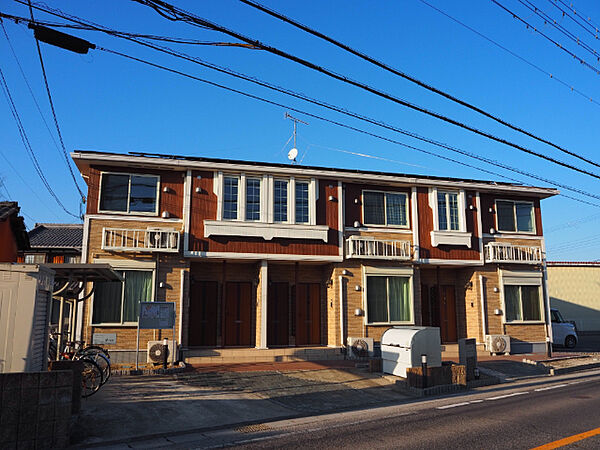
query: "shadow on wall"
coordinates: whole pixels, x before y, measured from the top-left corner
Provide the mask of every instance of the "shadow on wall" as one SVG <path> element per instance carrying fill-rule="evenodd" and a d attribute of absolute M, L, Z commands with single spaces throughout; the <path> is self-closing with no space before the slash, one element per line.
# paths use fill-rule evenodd
<path fill-rule="evenodd" d="M 598 297 L 598 309 L 591 308 L 579 305 L 564 299 L 560 299 L 555 297 L 550 297 L 550 303 L 552 308 L 558 309 L 563 317 L 565 321 L 574 321 L 578 332 L 600 332 L 600 297 Z"/>

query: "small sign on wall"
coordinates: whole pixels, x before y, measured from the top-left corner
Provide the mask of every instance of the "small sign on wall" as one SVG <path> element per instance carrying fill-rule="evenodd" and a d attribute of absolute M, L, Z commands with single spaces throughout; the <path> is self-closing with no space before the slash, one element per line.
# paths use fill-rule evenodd
<path fill-rule="evenodd" d="M 116 344 L 117 341 L 116 337 L 116 333 L 94 333 L 92 339 L 92 344 L 96 345 L 109 344 Z"/>

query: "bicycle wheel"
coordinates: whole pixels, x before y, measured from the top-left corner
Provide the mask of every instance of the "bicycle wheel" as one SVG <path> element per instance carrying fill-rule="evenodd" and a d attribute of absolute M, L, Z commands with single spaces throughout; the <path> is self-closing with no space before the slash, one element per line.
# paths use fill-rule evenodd
<path fill-rule="evenodd" d="M 81 395 L 83 398 L 88 397 L 92 395 L 97 392 L 102 384 L 102 371 L 98 365 L 92 359 L 85 357 L 80 359 L 83 363 L 82 378 L 82 391 Z"/>
<path fill-rule="evenodd" d="M 97 353 L 84 354 L 83 358 L 84 357 L 92 360 L 99 366 L 102 371 L 103 378 L 102 381 L 102 385 L 107 382 L 111 375 L 111 371 L 110 360 L 102 353 L 99 352 Z"/>
<path fill-rule="evenodd" d="M 109 360 L 110 360 L 110 356 L 108 350 L 99 346 L 92 345 L 84 348 L 79 351 L 80 354 L 88 355 L 91 354 L 101 353 Z"/>

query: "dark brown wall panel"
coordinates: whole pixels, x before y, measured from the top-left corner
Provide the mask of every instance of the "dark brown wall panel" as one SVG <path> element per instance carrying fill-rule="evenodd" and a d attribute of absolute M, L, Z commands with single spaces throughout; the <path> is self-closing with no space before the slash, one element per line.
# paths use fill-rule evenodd
<path fill-rule="evenodd" d="M 456 246 L 440 245 L 434 248 L 431 244 L 431 237 L 430 233 L 433 229 L 433 213 L 429 205 L 428 192 L 428 188 L 418 188 L 419 235 L 420 257 L 427 259 L 473 260 L 480 259 L 478 238 L 479 230 L 477 230 L 476 207 L 472 210 L 467 209 L 466 213 L 467 221 L 467 230 L 473 233 L 471 245 L 470 249 L 464 246 Z M 471 204 L 475 206 L 475 197 L 472 192 L 467 192 L 466 204 L 467 208 Z M 472 195 L 471 199 L 468 195 Z"/>
<path fill-rule="evenodd" d="M 496 195 L 490 194 L 484 194 L 480 194 L 482 214 L 482 226 L 485 233 L 489 233 L 490 228 L 497 228 L 496 220 L 495 199 L 521 201 L 530 201 L 534 203 L 534 211 L 536 235 L 543 236 L 540 202 L 539 198 L 532 198 L 500 194 Z M 489 212 L 491 208 L 493 212 Z"/>

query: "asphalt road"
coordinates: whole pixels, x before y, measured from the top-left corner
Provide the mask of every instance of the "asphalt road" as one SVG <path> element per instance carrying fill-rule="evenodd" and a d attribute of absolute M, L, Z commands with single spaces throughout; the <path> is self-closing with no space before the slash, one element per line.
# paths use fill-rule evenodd
<path fill-rule="evenodd" d="M 300 426 L 287 431 L 265 433 L 261 436 L 249 437 L 245 443 L 238 441 L 242 448 L 286 448 L 299 449 L 322 448 L 385 448 L 438 449 L 458 448 L 463 449 L 528 449 L 581 433 L 600 428 L 600 376 L 587 379 L 572 379 L 546 384 L 524 383 L 515 389 L 494 391 L 489 390 L 482 394 L 447 398 L 442 401 L 431 402 L 425 407 L 401 409 L 386 416 L 374 417 L 369 421 L 369 411 L 365 411 L 362 420 L 342 414 L 338 420 L 324 420 L 320 425 L 313 423 L 304 429 Z M 572 443 L 564 448 L 600 449 L 600 433 L 592 437 Z"/>

